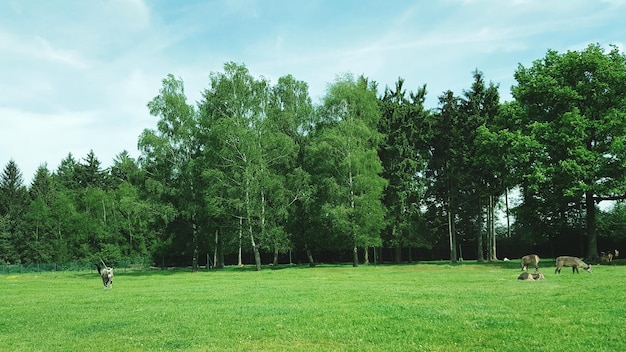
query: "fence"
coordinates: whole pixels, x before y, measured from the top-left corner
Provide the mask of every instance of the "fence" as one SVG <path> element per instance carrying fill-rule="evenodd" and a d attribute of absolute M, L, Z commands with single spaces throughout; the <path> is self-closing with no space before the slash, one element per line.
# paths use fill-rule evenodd
<path fill-rule="evenodd" d="M 57 272 L 74 271 L 78 272 L 83 271 L 92 271 L 96 270 L 96 263 L 99 263 L 98 260 L 80 260 L 66 263 L 42 263 L 20 264 L 0 264 L 0 275 L 4 275 L 41 272 Z M 118 271 L 124 272 L 127 271 L 137 271 L 147 269 L 151 264 L 151 259 L 140 257 L 138 258 L 123 258 L 107 264 L 112 266 Z"/>

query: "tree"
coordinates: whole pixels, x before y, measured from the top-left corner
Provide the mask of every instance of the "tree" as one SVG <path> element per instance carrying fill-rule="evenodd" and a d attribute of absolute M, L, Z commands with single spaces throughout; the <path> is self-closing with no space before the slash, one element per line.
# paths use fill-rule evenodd
<path fill-rule="evenodd" d="M 45 165 L 39 165 L 29 189 L 30 199 L 30 203 L 26 212 L 23 216 L 25 221 L 23 222 L 22 227 L 25 238 L 20 249 L 20 251 L 26 262 L 41 262 L 53 260 L 54 251 L 53 244 L 54 226 L 54 222 L 51 216 L 51 211 L 50 206 L 54 196 L 54 190 L 53 179 Z"/>
<path fill-rule="evenodd" d="M 608 53 L 598 45 L 589 45 L 586 49 L 579 51 L 569 51 L 563 54 L 550 49 L 544 58 L 536 61 L 528 69 L 520 64 L 515 74 L 517 85 L 512 88 L 512 94 L 520 105 L 522 113 L 521 129 L 527 131 L 542 147 L 544 155 L 540 156 L 536 162 L 535 173 L 540 175 L 545 186 L 533 188 L 531 193 L 559 220 L 563 227 L 571 227 L 577 217 L 584 214 L 587 239 L 586 258 L 595 262 L 598 258 L 596 227 L 596 204 L 603 200 L 623 199 L 626 194 L 626 150 L 625 146 L 626 124 L 626 57 L 614 46 Z"/>
<path fill-rule="evenodd" d="M 267 152 L 273 188 L 269 193 L 275 226 L 268 230 L 275 235 L 270 236 L 274 252 L 274 265 L 278 264 L 278 254 L 290 251 L 294 245 L 294 236 L 301 237 L 302 231 L 301 218 L 296 216 L 303 200 L 307 199 L 311 193 L 310 175 L 303 168 L 303 155 L 308 136 L 312 128 L 312 120 L 314 111 L 308 91 L 308 86 L 305 82 L 296 80 L 293 76 L 288 75 L 279 78 L 277 84 L 271 88 L 270 105 L 267 123 L 268 130 L 276 136 L 275 143 L 266 145 L 271 147 Z M 291 216 L 293 221 L 288 221 Z"/>
<path fill-rule="evenodd" d="M 14 244 L 13 237 L 10 227 L 10 223 L 9 219 L 7 215 L 0 215 L 0 263 L 13 263 L 19 261 L 19 257 L 16 249 Z"/>
<path fill-rule="evenodd" d="M 456 97 L 452 91 L 446 91 L 439 98 L 440 107 L 433 124 L 433 131 L 431 143 L 431 155 L 427 172 L 427 176 L 429 180 L 427 195 L 430 199 L 430 208 L 443 208 L 442 213 L 445 214 L 447 226 L 447 235 L 449 246 L 450 261 L 455 264 L 458 260 L 457 253 L 457 235 L 456 226 L 459 211 L 462 168 L 466 164 L 463 160 L 463 135 L 460 127 L 462 120 L 460 109 L 461 104 L 460 98 Z M 438 209 L 431 209 L 431 213 L 439 213 Z"/>
<path fill-rule="evenodd" d="M 0 255 L 6 261 L 13 261 L 17 259 L 16 256 L 21 256 L 18 251 L 20 244 L 24 243 L 23 235 L 20 229 L 23 215 L 28 206 L 29 200 L 28 192 L 23 183 L 23 178 L 20 170 L 14 160 L 10 160 L 5 167 L 0 177 L 0 220 L 3 223 L 0 229 L 0 242 L 2 242 L 0 250 L 4 250 Z"/>
<path fill-rule="evenodd" d="M 75 166 L 75 171 L 74 176 L 78 186 L 85 189 L 89 187 L 102 188 L 105 186 L 105 172 L 101 168 L 101 161 L 96 157 L 94 152 L 91 149 L 85 158 L 83 163 L 77 163 Z"/>
<path fill-rule="evenodd" d="M 202 165 L 198 163 L 202 148 L 198 134 L 198 115 L 193 106 L 188 104 L 185 94 L 183 81 L 170 74 L 163 81 L 159 94 L 148 103 L 150 114 L 159 118 L 156 130 L 145 129 L 140 137 L 138 144 L 142 154 L 141 163 L 149 181 L 147 189 L 153 199 L 157 202 L 176 209 L 177 214 L 173 222 L 169 222 L 167 231 L 176 238 L 175 243 L 182 245 L 181 252 L 191 255 L 193 271 L 197 269 L 199 259 L 201 218 L 204 214 L 204 201 L 202 173 Z M 168 239 L 164 237 L 163 242 L 168 243 Z M 169 220 L 169 215 L 161 218 Z"/>
<path fill-rule="evenodd" d="M 496 249 L 495 218 L 495 205 L 500 196 L 506 192 L 506 188 L 503 183 L 507 170 L 498 165 L 497 160 L 506 160 L 506 154 L 501 154 L 504 148 L 496 148 L 487 153 L 481 153 L 479 141 L 480 132 L 485 129 L 499 130 L 494 122 L 498 113 L 500 104 L 499 99 L 498 87 L 492 83 L 486 84 L 482 72 L 476 70 L 472 73 L 474 80 L 470 89 L 464 92 L 461 104 L 461 110 L 464 117 L 463 129 L 461 133 L 465 142 L 463 148 L 464 164 L 467 163 L 463 178 L 464 192 L 470 204 L 465 203 L 465 212 L 467 220 L 478 217 L 476 236 L 478 261 L 483 261 L 483 233 L 486 233 L 488 260 L 497 260 Z M 477 208 L 471 205 L 478 204 Z M 479 210 L 473 212 L 473 208 Z M 483 213 L 485 220 L 483 224 Z"/>
<path fill-rule="evenodd" d="M 28 193 L 26 188 L 23 183 L 22 173 L 14 160 L 10 160 L 6 165 L 0 177 L 0 215 L 8 215 L 14 219 L 12 220 L 17 220 L 22 213 L 28 202 Z"/>
<path fill-rule="evenodd" d="M 50 195 L 53 190 L 53 184 L 52 175 L 45 164 L 39 166 L 35 173 L 33 180 L 29 188 L 29 193 L 32 200 L 33 200 L 40 196 L 48 203 Z"/>
<path fill-rule="evenodd" d="M 248 239 L 254 256 L 256 270 L 261 270 L 260 248 L 264 245 L 263 241 L 267 240 L 268 183 L 271 179 L 269 166 L 272 160 L 283 152 L 277 138 L 268 128 L 267 121 L 269 101 L 269 86 L 266 80 L 253 78 L 245 66 L 231 62 L 224 65 L 224 72 L 213 72 L 210 76 L 210 88 L 205 90 L 200 105 L 202 130 L 206 132 L 207 143 L 210 147 L 210 155 L 205 154 L 205 158 L 211 162 L 211 177 L 218 187 L 222 187 L 225 194 L 220 192 L 225 201 L 221 208 L 235 231 L 241 259 L 244 232 Z M 276 147 L 277 155 L 271 156 L 266 153 Z"/>
<path fill-rule="evenodd" d="M 622 201 L 618 201 L 612 208 L 605 212 L 600 212 L 598 219 L 598 227 L 597 225 L 600 250 L 605 251 L 614 249 L 618 244 L 626 239 L 626 204 Z"/>
<path fill-rule="evenodd" d="M 384 202 L 386 209 L 386 223 L 388 227 L 385 236 L 386 244 L 395 249 L 395 263 L 401 262 L 401 249 L 405 246 L 416 245 L 430 247 L 432 244 L 426 233 L 417 234 L 414 225 L 420 221 L 421 209 L 426 191 L 425 172 L 429 155 L 429 145 L 432 121 L 430 111 L 423 108 L 426 94 L 426 85 L 420 87 L 416 93 L 410 92 L 407 97 L 404 87 L 404 80 L 399 77 L 394 90 L 387 88 L 383 96 L 380 100 L 381 117 L 378 129 L 384 138 L 379 148 L 379 154 L 384 170 L 382 175 L 389 183 L 385 191 Z"/>
<path fill-rule="evenodd" d="M 309 172 L 313 175 L 314 180 L 319 186 L 317 196 L 320 203 L 321 216 L 326 218 L 332 232 L 338 236 L 338 240 L 351 247 L 353 255 L 353 266 L 359 266 L 358 248 L 366 248 L 380 245 L 380 232 L 384 226 L 384 208 L 381 201 L 386 182 L 380 175 L 382 171 L 382 165 L 377 153 L 382 136 L 377 130 L 380 114 L 376 94 L 376 85 L 362 76 L 356 79 L 348 74 L 338 78 L 329 88 L 319 112 L 321 120 L 318 130 L 307 150 Z"/>
<path fill-rule="evenodd" d="M 447 233 L 451 262 L 456 262 L 462 253 L 462 242 L 476 242 L 478 262 L 484 260 L 484 240 L 487 239 L 487 252 L 489 260 L 496 260 L 495 207 L 499 196 L 505 193 L 502 177 L 509 171 L 498 168 L 500 164 L 495 162 L 504 156 L 496 151 L 486 150 L 486 146 L 498 145 L 496 140 L 497 134 L 489 132 L 500 130 L 495 124 L 500 105 L 497 85 L 490 83 L 486 85 L 482 71 L 476 70 L 472 73 L 473 81 L 470 90 L 464 90 L 462 96 L 458 97 L 451 91 L 447 91 L 439 97 L 440 108 L 435 117 L 434 130 L 431 146 L 432 155 L 427 173 L 430 181 L 428 193 L 432 200 L 430 207 L 442 207 L 441 213 L 447 217 Z"/>
<path fill-rule="evenodd" d="M 24 236 L 19 249 L 24 262 L 30 263 L 41 262 L 48 262 L 52 260 L 52 256 L 54 252 L 52 245 L 54 225 L 50 216 L 50 209 L 44 200 L 42 196 L 37 196 L 37 198 L 31 202 L 28 209 L 24 215 L 24 222 L 22 226 Z"/>
<path fill-rule="evenodd" d="M 110 223 L 111 231 L 117 235 L 116 240 L 121 248 L 121 255 L 128 256 L 132 255 L 147 256 L 152 254 L 152 245 L 156 240 L 154 228 L 158 228 L 157 223 L 170 215 L 166 205 L 156 204 L 142 196 L 145 190 L 141 187 L 146 175 L 135 160 L 131 158 L 127 151 L 123 151 L 115 157 L 110 172 L 108 183 L 111 188 L 109 195 L 111 203 L 111 210 L 114 219 Z"/>
<path fill-rule="evenodd" d="M 75 159 L 72 153 L 68 153 L 68 155 L 62 160 L 52 178 L 57 182 L 58 185 L 70 190 L 75 190 L 79 188 L 77 180 L 77 174 L 76 170 L 78 166 L 78 163 Z"/>

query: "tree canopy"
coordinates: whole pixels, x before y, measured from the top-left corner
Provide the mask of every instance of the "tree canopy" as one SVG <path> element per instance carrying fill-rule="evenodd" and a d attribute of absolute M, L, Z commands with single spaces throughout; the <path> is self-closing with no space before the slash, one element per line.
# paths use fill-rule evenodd
<path fill-rule="evenodd" d="M 498 260 L 499 255 L 514 257 L 532 251 L 544 256 L 577 255 L 596 262 L 599 251 L 624 244 L 624 202 L 626 195 L 626 56 L 617 49 L 593 44 L 582 50 L 561 53 L 551 50 L 527 67 L 520 64 L 514 74 L 517 84 L 511 88 L 513 101 L 501 102 L 498 87 L 476 68 L 466 90 L 440 92 L 437 108 L 426 108 L 427 85 L 406 88 L 404 78 L 379 92 L 378 84 L 363 75 L 341 74 L 329 85 L 319 104 L 312 104 L 307 83 L 287 74 L 273 83 L 265 77 L 254 77 L 245 65 L 227 61 L 221 71 L 211 73 L 199 103 L 188 103 L 183 80 L 168 74 L 146 108 L 156 121 L 138 136 L 139 157 L 135 159 L 126 151 L 120 152 L 106 169 L 92 150 L 82 158 L 68 154 L 54 171 L 42 163 L 27 186 L 16 162 L 9 159 L 0 175 L 0 263 L 66 262 L 104 257 L 112 262 L 126 258 L 148 258 L 155 265 L 189 265 L 195 270 L 201 265 L 220 268 L 227 264 L 253 263 L 258 271 L 264 263 L 338 261 L 360 263 L 446 258 L 453 262 L 461 259 Z M 509 197 L 518 194 L 519 200 L 510 205 Z M 598 207 L 610 201 L 613 207 Z"/>

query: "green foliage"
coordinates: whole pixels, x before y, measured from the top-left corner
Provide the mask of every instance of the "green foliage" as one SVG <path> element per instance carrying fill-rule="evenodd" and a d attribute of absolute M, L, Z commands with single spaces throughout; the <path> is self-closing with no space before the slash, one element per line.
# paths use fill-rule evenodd
<path fill-rule="evenodd" d="M 626 239 L 626 204 L 622 201 L 615 204 L 612 208 L 605 212 L 601 212 L 598 218 L 598 237 L 610 243 L 618 243 Z M 602 252 L 608 249 L 606 248 L 601 248 Z"/>
<path fill-rule="evenodd" d="M 588 239 L 587 248 L 587 257 L 595 259 L 598 255 L 595 227 L 595 206 L 597 202 L 626 194 L 626 173 L 622 161 L 626 156 L 623 152 L 621 140 L 626 132 L 626 57 L 614 47 L 607 53 L 598 45 L 590 45 L 583 51 L 567 51 L 564 55 L 550 49 L 543 59 L 535 61 L 531 67 L 527 68 L 520 65 L 514 76 L 519 83 L 511 90 L 520 107 L 519 129 L 540 144 L 540 153 L 528 173 L 543 182 L 538 188 L 536 181 L 525 185 L 524 199 L 534 198 L 544 209 L 543 214 L 551 213 L 550 217 L 559 221 L 562 229 L 570 226 L 574 218 L 586 216 L 585 226 Z M 530 206 L 529 201 L 522 206 Z"/>
<path fill-rule="evenodd" d="M 418 231 L 419 224 L 423 221 L 421 215 L 421 206 L 425 205 L 426 181 L 426 169 L 429 159 L 429 143 L 432 133 L 432 114 L 423 107 L 426 94 L 426 86 L 420 87 L 416 93 L 410 92 L 407 97 L 403 86 L 405 81 L 399 78 L 394 90 L 387 88 L 383 96 L 380 100 L 381 118 L 378 129 L 384 137 L 378 151 L 383 167 L 383 177 L 388 181 L 383 200 L 386 210 L 386 229 L 383 237 L 386 246 L 398 248 L 413 246 L 427 247 L 432 246 L 432 239 L 427 231 Z M 395 261 L 400 263 L 399 249 Z"/>
<path fill-rule="evenodd" d="M 381 200 L 387 181 L 381 177 L 382 167 L 377 151 L 382 135 L 376 130 L 380 114 L 376 97 L 376 86 L 362 76 L 355 80 L 351 75 L 338 78 L 336 83 L 330 86 L 319 111 L 321 124 L 305 150 L 305 163 L 308 172 L 314 176 L 313 182 L 318 185 L 316 196 L 318 213 L 314 215 L 325 218 L 330 227 L 325 231 L 330 231 L 340 244 L 352 250 L 354 254 L 353 265 L 358 265 L 357 248 L 380 245 L 380 231 L 384 226 L 384 210 Z"/>
<path fill-rule="evenodd" d="M 395 262 L 412 247 L 433 249 L 433 256 L 441 257 L 448 244 L 451 261 L 457 260 L 459 245 L 476 247 L 466 257 L 496 259 L 496 213 L 502 196 L 519 190 L 523 202 L 511 212 L 515 217 L 513 237 L 506 240 L 527 249 L 562 240 L 573 243 L 586 236 L 587 258 L 597 256 L 598 240 L 617 245 L 622 241 L 622 204 L 599 216 L 597 236 L 595 215 L 597 202 L 623 200 L 626 194 L 626 57 L 614 47 L 607 52 L 596 44 L 585 49 L 561 54 L 551 50 L 528 68 L 520 65 L 515 74 L 518 83 L 512 90 L 515 101 L 499 104 L 498 85 L 487 83 L 481 71 L 474 71 L 471 86 L 458 95 L 449 90 L 440 96 L 438 110 L 425 109 L 426 85 L 407 93 L 402 78 L 379 97 L 376 84 L 363 76 L 340 75 L 330 84 L 319 106 L 311 103 L 307 84 L 287 74 L 274 84 L 264 77 L 253 77 L 244 65 L 227 62 L 222 71 L 210 73 L 208 85 L 196 106 L 188 104 L 183 81 L 171 75 L 166 76 L 157 95 L 146 105 L 156 122 L 139 136 L 140 157 L 135 161 L 125 150 L 115 157 L 111 166 L 105 169 L 93 151 L 80 159 L 69 153 L 51 173 L 45 164 L 39 167 L 31 184 L 25 186 L 18 166 L 10 159 L 0 176 L 0 262 L 29 264 L 42 261 L 66 262 L 104 257 L 109 260 L 130 256 L 150 256 L 157 265 L 192 265 L 196 270 L 207 252 L 216 267 L 223 267 L 227 256 L 237 255 L 240 264 L 246 254 L 252 253 L 258 271 L 262 256 L 278 264 L 278 256 L 294 250 L 306 252 L 311 265 L 318 251 L 353 251 L 353 265 L 359 264 L 358 251 L 374 246 L 395 247 Z"/>

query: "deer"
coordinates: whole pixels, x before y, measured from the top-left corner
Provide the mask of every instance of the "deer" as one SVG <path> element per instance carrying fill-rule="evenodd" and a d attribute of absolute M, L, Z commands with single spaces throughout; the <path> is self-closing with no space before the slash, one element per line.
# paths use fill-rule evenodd
<path fill-rule="evenodd" d="M 98 272 L 101 276 L 104 287 L 104 291 L 110 288 L 112 289 L 113 281 L 113 276 L 114 276 L 112 267 L 108 267 L 101 259 L 101 261 L 104 267 L 102 267 L 98 264 L 96 264 Z"/>
<path fill-rule="evenodd" d="M 522 272 L 518 277 L 519 280 L 532 281 L 545 279 L 545 276 L 542 274 L 538 272 L 533 273 L 533 274 L 526 272 Z"/>
<path fill-rule="evenodd" d="M 572 273 L 579 273 L 578 267 L 585 269 L 585 270 L 590 273 L 592 272 L 591 266 L 587 264 L 580 259 L 576 257 L 566 256 L 560 256 L 556 258 L 556 265 L 555 274 L 560 273 L 562 267 L 572 267 Z"/>
<path fill-rule="evenodd" d="M 535 272 L 539 272 L 538 265 L 540 258 L 535 254 L 528 254 L 530 255 L 526 255 L 521 258 L 521 265 L 522 271 L 527 271 L 528 266 L 532 264 L 535 268 Z"/>
<path fill-rule="evenodd" d="M 606 252 L 601 252 L 600 255 L 600 259 L 602 263 L 607 263 L 610 265 L 614 264 L 612 262 L 613 258 L 618 256 L 619 255 L 619 251 L 616 249 L 617 250 L 613 250 Z"/>

